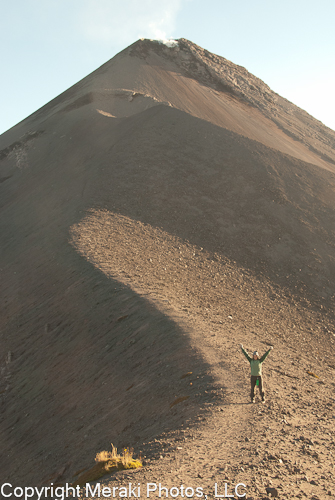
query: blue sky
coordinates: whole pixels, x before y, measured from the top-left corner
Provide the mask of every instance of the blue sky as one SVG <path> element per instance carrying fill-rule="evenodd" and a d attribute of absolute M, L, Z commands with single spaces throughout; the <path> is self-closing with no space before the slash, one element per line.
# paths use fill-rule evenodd
<path fill-rule="evenodd" d="M 139 38 L 186 38 L 207 49 L 245 67 L 268 84 L 273 90 L 301 107 L 330 127 L 335 129 L 335 0 L 285 0 L 277 1 L 267 0 L 241 1 L 223 0 L 172 0 L 162 3 L 157 0 L 53 0 L 12 0 L 2 4 L 0 42 L 1 79 L 0 84 L 0 134 L 10 128 L 95 69 Z"/>

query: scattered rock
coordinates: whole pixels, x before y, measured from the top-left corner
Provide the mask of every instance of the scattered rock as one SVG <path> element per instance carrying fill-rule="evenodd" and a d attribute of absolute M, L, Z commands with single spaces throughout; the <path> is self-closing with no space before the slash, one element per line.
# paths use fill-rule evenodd
<path fill-rule="evenodd" d="M 267 487 L 266 490 L 267 494 L 271 495 L 272 498 L 278 497 L 278 490 L 275 488 L 271 487 Z"/>

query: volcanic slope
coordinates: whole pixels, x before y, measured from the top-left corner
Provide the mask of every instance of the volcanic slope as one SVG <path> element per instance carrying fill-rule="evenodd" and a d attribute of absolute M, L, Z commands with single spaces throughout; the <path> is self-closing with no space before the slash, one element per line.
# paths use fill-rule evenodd
<path fill-rule="evenodd" d="M 147 466 L 137 477 L 186 480 L 200 480 L 209 491 L 214 478 L 247 481 L 252 491 L 265 492 L 266 483 L 283 487 L 295 479 L 289 494 L 323 494 L 331 488 L 334 445 L 334 379 L 334 236 L 335 132 L 276 94 L 246 70 L 181 38 L 173 48 L 150 40 L 140 40 L 0 137 L 1 269 L 1 473 L 4 480 L 27 485 L 72 481 L 76 471 L 89 465 L 96 452 L 110 445 L 131 446 L 147 455 Z M 267 361 L 269 405 L 261 408 L 243 405 L 248 401 L 248 367 L 237 344 L 263 351 L 271 345 L 275 347 Z M 151 459 L 162 456 L 161 462 L 150 468 Z"/>

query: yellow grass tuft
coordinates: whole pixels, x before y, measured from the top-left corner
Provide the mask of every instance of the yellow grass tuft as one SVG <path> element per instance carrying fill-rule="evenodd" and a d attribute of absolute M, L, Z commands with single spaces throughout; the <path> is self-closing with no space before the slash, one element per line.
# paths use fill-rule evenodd
<path fill-rule="evenodd" d="M 142 466 L 141 460 L 137 460 L 133 459 L 133 450 L 125 449 L 124 450 L 121 458 L 121 462 L 122 464 L 124 469 L 134 469 Z"/>
<path fill-rule="evenodd" d="M 122 455 L 117 454 L 117 448 L 112 445 L 112 452 L 104 451 L 98 452 L 95 458 L 96 465 L 79 476 L 72 486 L 82 486 L 89 482 L 99 479 L 110 472 L 115 470 L 132 469 L 142 467 L 142 462 L 133 458 L 133 450 L 124 449 Z"/>

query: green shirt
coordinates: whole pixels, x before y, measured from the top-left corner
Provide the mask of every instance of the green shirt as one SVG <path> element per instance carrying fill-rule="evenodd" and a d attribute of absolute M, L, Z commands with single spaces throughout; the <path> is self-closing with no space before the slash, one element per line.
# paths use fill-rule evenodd
<path fill-rule="evenodd" d="M 262 374 L 262 364 L 270 352 L 272 350 L 270 349 L 260 358 L 256 360 L 250 357 L 246 351 L 242 346 L 241 348 L 243 353 L 249 362 L 250 363 L 251 371 L 251 375 L 254 376 L 261 376 Z"/>

